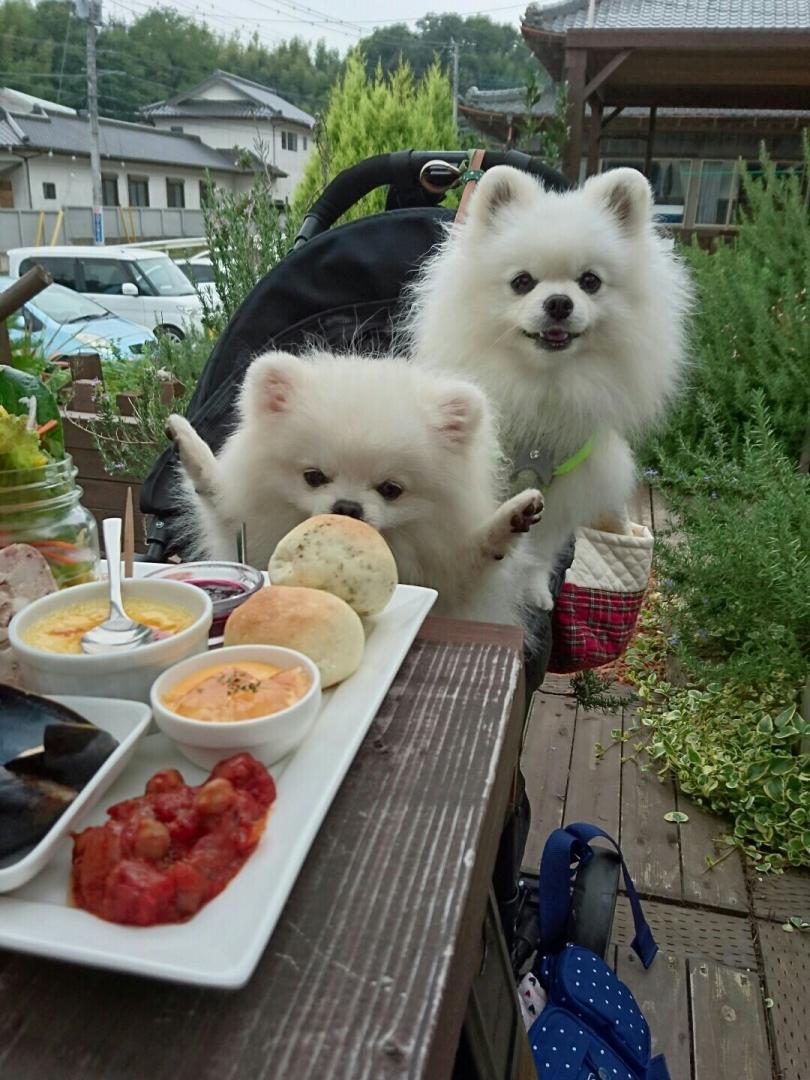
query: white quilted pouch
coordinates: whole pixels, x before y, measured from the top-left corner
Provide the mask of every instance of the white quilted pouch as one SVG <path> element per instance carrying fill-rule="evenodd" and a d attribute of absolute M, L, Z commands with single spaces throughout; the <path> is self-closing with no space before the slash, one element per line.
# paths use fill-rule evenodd
<path fill-rule="evenodd" d="M 580 528 L 576 534 L 575 554 L 553 612 L 552 651 L 548 671 L 563 673 L 601 666 L 619 658 L 632 637 L 649 579 L 652 563 L 653 536 L 644 525 L 629 523 L 626 533 L 615 533 L 593 528 Z"/>

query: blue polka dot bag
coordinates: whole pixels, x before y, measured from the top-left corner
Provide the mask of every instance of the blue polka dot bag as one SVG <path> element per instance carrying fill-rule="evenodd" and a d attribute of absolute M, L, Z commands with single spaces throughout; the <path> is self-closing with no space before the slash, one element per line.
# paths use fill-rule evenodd
<path fill-rule="evenodd" d="M 588 841 L 598 836 L 608 840 L 619 850 L 612 838 L 593 825 L 578 823 L 553 831 L 546 844 L 541 861 L 538 889 L 540 928 L 539 959 L 533 971 L 549 996 L 547 1004 L 529 1030 L 528 1035 L 539 1080 L 670 1080 L 663 1056 L 652 1058 L 650 1030 L 631 992 L 596 952 L 566 942 L 571 902 L 571 887 L 576 870 L 594 855 Z M 633 913 L 636 934 L 631 946 L 648 969 L 658 950 L 642 911 L 632 880 L 622 859 L 625 888 Z"/>

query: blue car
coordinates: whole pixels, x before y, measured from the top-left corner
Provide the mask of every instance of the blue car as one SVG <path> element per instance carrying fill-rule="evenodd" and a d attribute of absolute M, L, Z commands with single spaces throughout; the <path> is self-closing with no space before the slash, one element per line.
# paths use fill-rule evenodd
<path fill-rule="evenodd" d="M 145 345 L 157 342 L 154 334 L 143 326 L 115 315 L 90 298 L 64 286 L 54 284 L 49 286 L 30 301 L 9 322 L 9 335 L 14 342 L 26 337 L 50 359 L 57 359 L 80 353 L 97 353 L 103 360 L 134 359 L 142 353 Z M 15 279 L 0 276 L 0 292 L 13 284 Z"/>

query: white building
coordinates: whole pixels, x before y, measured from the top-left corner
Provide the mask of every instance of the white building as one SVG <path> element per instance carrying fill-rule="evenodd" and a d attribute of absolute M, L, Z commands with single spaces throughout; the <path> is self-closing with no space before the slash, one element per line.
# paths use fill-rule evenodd
<path fill-rule="evenodd" d="M 235 152 L 220 152 L 191 135 L 160 131 L 148 125 L 101 119 L 99 124 L 104 207 L 113 208 L 200 209 L 208 174 L 216 185 L 237 192 L 249 189 L 254 173 L 252 164 L 243 162 Z M 87 115 L 50 114 L 42 110 L 22 114 L 0 109 L 0 208 L 45 211 L 93 206 L 90 164 L 90 133 Z M 282 170 L 273 170 L 276 178 L 283 178 Z"/>
<path fill-rule="evenodd" d="M 145 107 L 141 113 L 157 128 L 180 135 L 195 135 L 209 147 L 233 153 L 234 148 L 245 150 L 281 172 L 276 184 L 280 199 L 289 198 L 302 174 L 306 160 L 313 147 L 314 118 L 261 84 L 218 70 L 196 86 L 167 100 Z"/>

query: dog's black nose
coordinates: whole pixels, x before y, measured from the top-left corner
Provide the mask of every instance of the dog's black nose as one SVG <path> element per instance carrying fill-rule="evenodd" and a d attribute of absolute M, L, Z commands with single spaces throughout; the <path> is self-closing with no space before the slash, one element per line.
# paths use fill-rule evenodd
<path fill-rule="evenodd" d="M 575 305 L 569 296 L 562 294 L 555 294 L 548 297 L 544 303 L 544 309 L 549 316 L 556 320 L 564 320 L 570 316 Z"/>
<path fill-rule="evenodd" d="M 354 501 L 340 499 L 335 502 L 331 510 L 332 514 L 347 516 L 363 521 L 364 515 L 363 507 L 358 503 Z"/>

